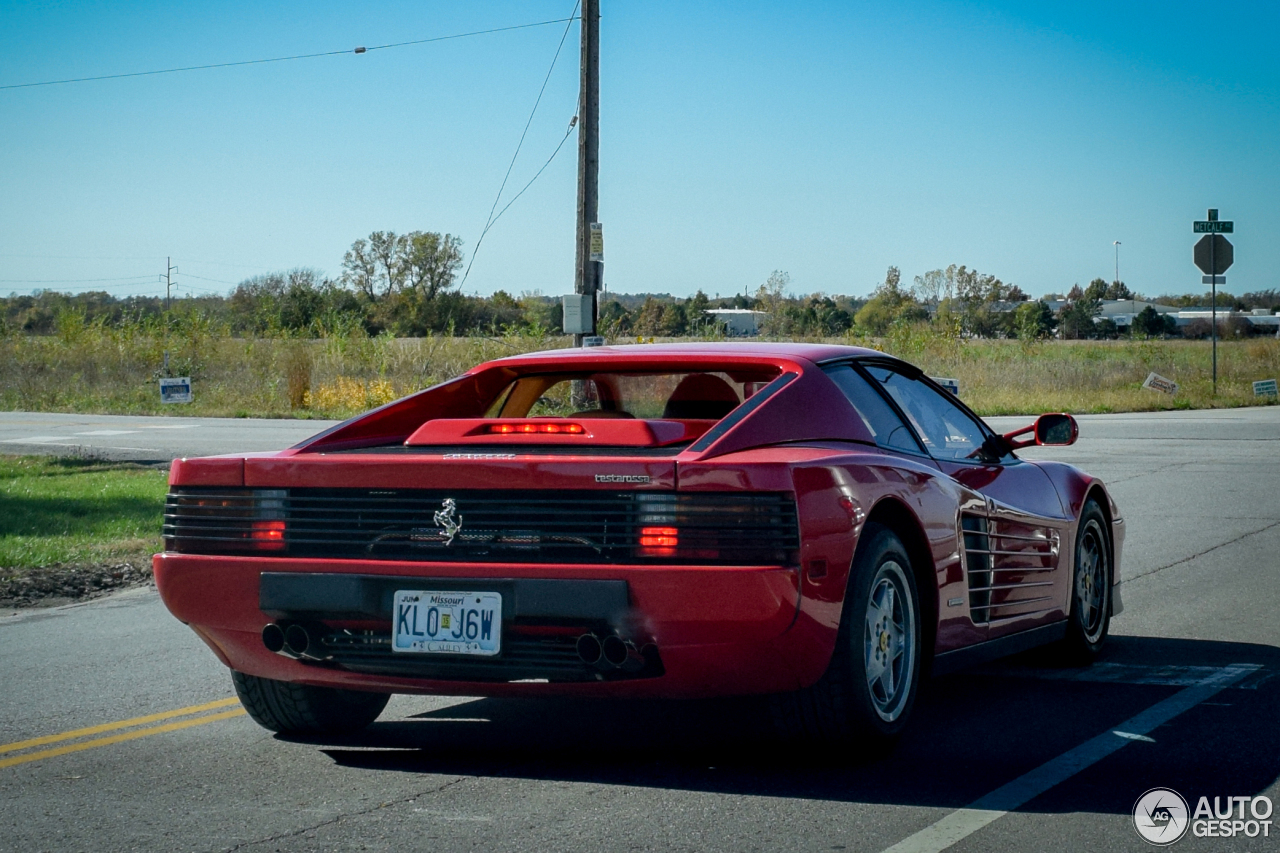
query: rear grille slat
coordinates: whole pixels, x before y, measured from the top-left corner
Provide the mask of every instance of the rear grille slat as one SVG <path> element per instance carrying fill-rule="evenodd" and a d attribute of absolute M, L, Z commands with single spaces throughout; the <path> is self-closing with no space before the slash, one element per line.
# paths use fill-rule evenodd
<path fill-rule="evenodd" d="M 165 501 L 164 534 L 169 550 L 200 553 L 242 553 L 256 546 L 252 528 L 265 522 L 284 525 L 283 539 L 271 534 L 269 551 L 276 557 L 319 557 L 461 562 L 694 563 L 794 564 L 800 546 L 794 496 L 784 493 L 714 493 L 557 491 L 437 490 L 315 489 L 259 490 L 174 487 Z M 680 546 L 672 549 L 640 548 L 641 530 L 677 528 Z M 455 530 L 436 520 L 438 514 L 460 527 Z M 454 502 L 451 514 L 445 501 Z"/>

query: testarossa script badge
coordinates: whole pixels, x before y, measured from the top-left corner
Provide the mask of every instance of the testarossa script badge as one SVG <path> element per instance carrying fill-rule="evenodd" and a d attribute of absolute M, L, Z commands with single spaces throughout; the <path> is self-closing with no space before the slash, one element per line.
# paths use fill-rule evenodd
<path fill-rule="evenodd" d="M 598 483 L 648 484 L 652 481 L 649 475 L 611 474 L 596 474 L 594 480 Z"/>

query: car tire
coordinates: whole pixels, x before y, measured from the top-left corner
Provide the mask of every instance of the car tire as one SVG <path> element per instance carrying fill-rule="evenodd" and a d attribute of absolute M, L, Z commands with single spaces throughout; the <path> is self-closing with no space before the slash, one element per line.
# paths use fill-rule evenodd
<path fill-rule="evenodd" d="M 1067 623 L 1067 633 L 1061 645 L 1067 663 L 1078 665 L 1090 664 L 1101 652 L 1109 631 L 1113 574 L 1109 527 L 1105 516 L 1096 501 L 1088 500 L 1082 512 L 1077 532 L 1070 607 Z"/>
<path fill-rule="evenodd" d="M 848 584 L 835 649 L 825 674 L 813 687 L 774 697 L 774 720 L 783 733 L 868 758 L 880 757 L 890 751 L 906 726 L 919 691 L 923 649 L 920 600 L 910 560 L 900 539 L 888 528 L 869 522 L 862 532 Z"/>
<path fill-rule="evenodd" d="M 266 729 L 283 734 L 347 734 L 359 731 L 371 724 L 386 707 L 391 694 L 340 689 L 297 684 L 259 677 L 232 671 L 233 683 L 242 704 L 251 718 Z"/>

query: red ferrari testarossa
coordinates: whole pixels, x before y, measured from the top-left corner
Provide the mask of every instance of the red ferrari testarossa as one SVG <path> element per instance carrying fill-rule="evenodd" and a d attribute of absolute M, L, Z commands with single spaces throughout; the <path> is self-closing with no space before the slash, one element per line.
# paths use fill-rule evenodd
<path fill-rule="evenodd" d="M 230 667 L 238 694 L 255 721 L 280 732 L 348 732 L 373 722 L 393 692 L 490 696 L 677 697 L 772 694 L 780 721 L 794 733 L 850 744 L 891 742 L 906 724 L 923 677 L 1049 642 L 1081 661 L 1096 655 L 1120 606 L 1116 585 L 1124 525 L 1102 482 L 1069 465 L 1018 459 L 1019 446 L 1072 444 L 1078 429 L 1069 414 L 1045 414 L 1024 430 L 1001 436 L 913 365 L 873 350 L 827 345 L 696 343 L 561 350 L 504 358 L 345 422 L 283 452 L 176 460 L 163 524 L 166 551 L 153 559 L 163 601 Z"/>

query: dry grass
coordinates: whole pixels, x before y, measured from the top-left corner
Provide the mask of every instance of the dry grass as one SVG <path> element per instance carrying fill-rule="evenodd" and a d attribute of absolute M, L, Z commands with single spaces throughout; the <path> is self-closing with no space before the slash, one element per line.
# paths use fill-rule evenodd
<path fill-rule="evenodd" d="M 441 337 L 399 339 L 351 334 L 316 340 L 235 338 L 195 321 L 167 332 L 151 327 L 64 324 L 55 337 L 0 337 L 0 409 L 134 414 L 155 413 L 207 416 L 346 417 L 454 376 L 480 362 L 511 354 L 570 345 L 567 336 Z M 849 336 L 831 341 L 871 346 L 915 362 L 932 375 L 958 378 L 963 399 L 982 414 L 1026 414 L 1053 410 L 1087 413 L 1257 405 L 1277 402 L 1253 397 L 1251 381 L 1280 377 L 1280 340 L 1262 339 L 1219 342 L 1217 395 L 1213 394 L 1210 379 L 1210 344 L 1206 341 L 967 341 L 938 334 L 927 326 L 895 327 L 884 340 Z M 193 376 L 194 404 L 161 406 L 157 386 L 165 349 L 170 352 L 170 374 Z M 1175 397 L 1141 388 L 1142 382 L 1152 370 L 1182 386 Z"/>
<path fill-rule="evenodd" d="M 197 328 L 165 337 L 128 328 L 90 327 L 51 337 L 10 336 L 0 339 L 0 409 L 125 414 L 161 414 L 234 417 L 346 417 L 457 375 L 480 362 L 511 354 L 569 345 L 571 338 L 516 335 L 501 337 L 433 337 L 408 339 L 354 335 L 312 340 L 286 339 L 242 339 Z M 170 354 L 170 375 L 192 377 L 194 403 L 162 406 L 157 388 L 166 348 Z"/>
<path fill-rule="evenodd" d="M 1009 341 L 987 341 L 963 344 L 952 357 L 925 352 L 913 360 L 933 375 L 951 376 L 960 380 L 962 399 L 983 415 L 1026 414 L 1048 411 L 1095 413 L 1246 406 L 1276 404 L 1276 398 L 1258 398 L 1253 395 L 1252 381 L 1280 377 L 1280 340 L 1264 340 L 1219 342 L 1217 393 L 1213 391 L 1211 343 L 1199 341 L 1085 341 L 1047 342 L 1030 345 Z M 1180 390 L 1173 396 L 1141 387 L 1151 371 L 1177 382 Z"/>

